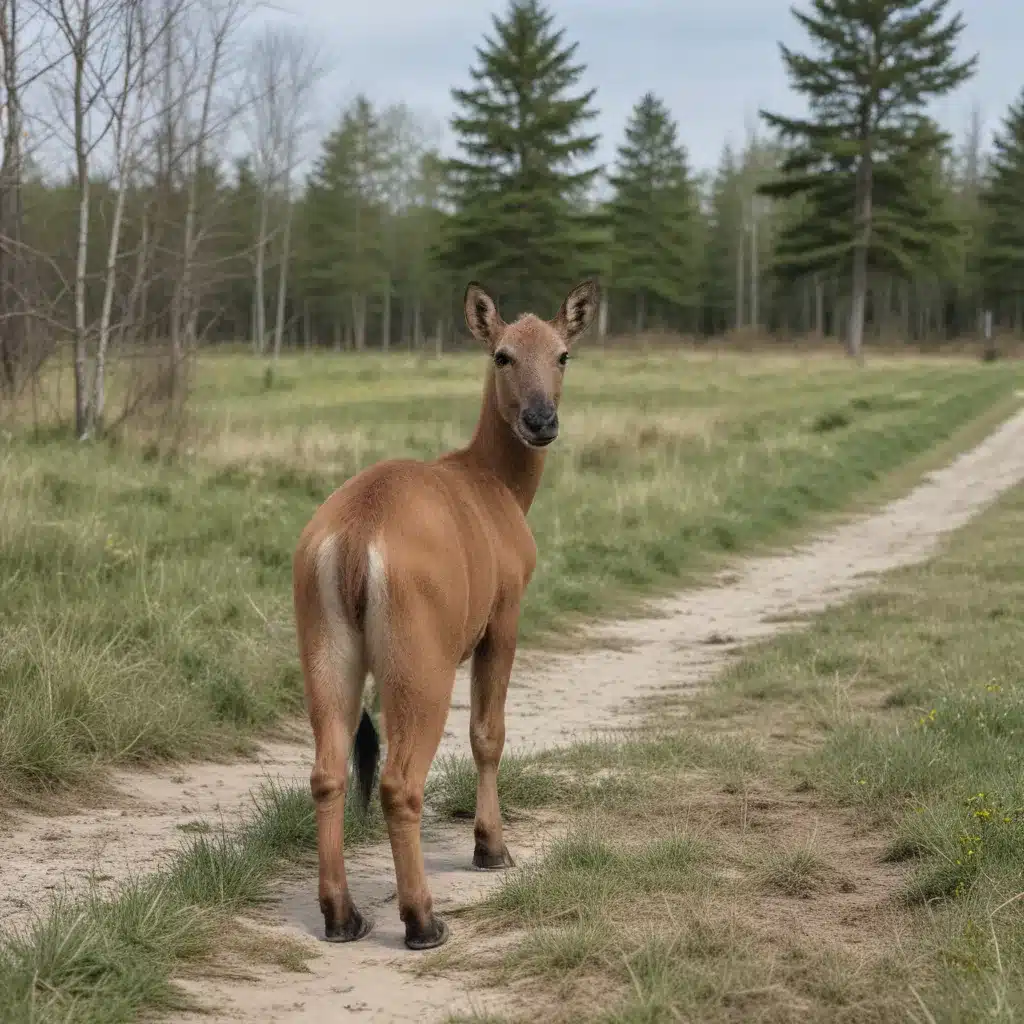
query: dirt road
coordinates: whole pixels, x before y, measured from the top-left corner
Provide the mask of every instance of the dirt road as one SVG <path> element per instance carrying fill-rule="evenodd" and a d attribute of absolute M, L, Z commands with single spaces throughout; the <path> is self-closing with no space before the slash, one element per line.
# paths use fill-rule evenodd
<path fill-rule="evenodd" d="M 637 721 L 634 699 L 706 682 L 738 646 L 789 627 L 779 620 L 807 614 L 848 597 L 879 573 L 927 558 L 944 534 L 962 525 L 1004 491 L 1024 480 L 1024 415 L 1009 420 L 974 449 L 928 477 L 913 492 L 872 515 L 853 520 L 787 553 L 741 562 L 712 585 L 654 603 L 652 617 L 603 623 L 591 630 L 595 645 L 582 652 L 541 658 L 525 655 L 516 664 L 507 717 L 507 746 L 513 750 L 550 746 Z M 306 745 L 275 744 L 265 747 L 259 761 L 227 765 L 193 765 L 173 771 L 120 777 L 130 808 L 45 819 L 26 817 L 0 838 L 4 885 L 0 898 L 0 919 L 18 919 L 66 876 L 73 887 L 95 870 L 112 886 L 129 871 L 156 864 L 178 842 L 180 824 L 199 817 L 229 819 L 245 805 L 249 791 L 267 774 L 287 780 L 307 780 L 311 753 Z M 355 901 L 377 919 L 373 933 L 359 944 L 336 946 L 318 943 L 310 975 L 271 970 L 258 983 L 215 981 L 189 984 L 218 1013 L 203 1020 L 221 1022 L 428 1021 L 481 1003 L 445 979 L 417 979 L 404 969 L 414 955 L 404 951 L 394 897 L 393 869 L 387 847 L 356 851 L 348 860 Z M 428 871 L 438 911 L 471 901 L 499 879 L 469 870 L 472 847 L 471 824 L 459 829 L 441 829 L 425 843 Z M 321 930 L 313 873 L 299 882 L 284 882 L 274 928 L 312 943 Z M 441 752 L 468 751 L 468 675 L 461 671 Z M 510 829 L 509 845 L 521 860 L 544 842 L 543 829 L 524 835 Z"/>

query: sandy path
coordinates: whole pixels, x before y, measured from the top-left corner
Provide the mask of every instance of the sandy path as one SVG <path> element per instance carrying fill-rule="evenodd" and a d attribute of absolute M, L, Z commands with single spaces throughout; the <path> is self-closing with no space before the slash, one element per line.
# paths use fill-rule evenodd
<path fill-rule="evenodd" d="M 653 603 L 651 618 L 604 623 L 592 629 L 593 649 L 541 659 L 524 655 L 517 663 L 507 716 L 507 744 L 513 750 L 547 746 L 637 721 L 634 699 L 707 681 L 738 645 L 789 628 L 778 620 L 817 611 L 865 586 L 878 573 L 926 558 L 944 534 L 962 525 L 1005 490 L 1024 480 L 1024 415 L 1010 419 L 974 449 L 928 477 L 913 492 L 873 515 L 856 519 L 789 552 L 746 561 L 710 586 Z M 311 759 L 307 746 L 268 744 L 258 763 L 189 766 L 175 771 L 121 777 L 130 808 L 47 819 L 24 818 L 0 837 L 4 884 L 0 893 L 0 919 L 19 919 L 65 876 L 73 886 L 95 869 L 112 885 L 129 871 L 152 866 L 181 837 L 175 826 L 201 816 L 229 818 L 245 805 L 248 792 L 266 774 L 305 781 Z M 385 847 L 355 852 L 348 863 L 355 899 L 378 920 L 373 933 L 359 945 L 320 945 L 309 975 L 270 971 L 256 984 L 220 980 L 192 986 L 210 1003 L 223 1009 L 212 1021 L 427 1021 L 471 1004 L 468 995 L 444 979 L 419 980 L 399 968 L 413 957 L 402 949 L 389 851 Z M 472 846 L 471 825 L 442 830 L 425 842 L 428 870 L 438 910 L 469 901 L 498 881 L 496 876 L 467 870 Z M 284 885 L 274 927 L 284 934 L 308 940 L 321 934 L 313 875 Z M 468 675 L 460 671 L 442 752 L 468 750 Z M 543 841 L 542 828 L 527 835 L 510 830 L 510 847 L 522 858 Z"/>

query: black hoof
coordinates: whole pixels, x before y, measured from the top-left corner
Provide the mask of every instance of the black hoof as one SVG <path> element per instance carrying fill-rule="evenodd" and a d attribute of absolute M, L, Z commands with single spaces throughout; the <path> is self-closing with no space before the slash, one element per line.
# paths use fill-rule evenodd
<path fill-rule="evenodd" d="M 508 850 L 507 846 L 503 846 L 500 854 L 489 853 L 483 845 L 478 842 L 475 847 L 473 858 L 473 867 L 479 870 L 502 870 L 514 867 L 514 862 Z"/>
<path fill-rule="evenodd" d="M 363 915 L 353 908 L 347 919 L 342 922 L 330 921 L 325 917 L 325 940 L 334 943 L 340 943 L 357 941 L 369 934 L 373 926 L 373 921 Z"/>
<path fill-rule="evenodd" d="M 432 915 L 428 924 L 424 929 L 415 921 L 406 922 L 406 929 L 405 944 L 410 950 L 420 951 L 432 949 L 442 945 L 449 939 L 449 928 L 445 921 L 438 917 Z"/>

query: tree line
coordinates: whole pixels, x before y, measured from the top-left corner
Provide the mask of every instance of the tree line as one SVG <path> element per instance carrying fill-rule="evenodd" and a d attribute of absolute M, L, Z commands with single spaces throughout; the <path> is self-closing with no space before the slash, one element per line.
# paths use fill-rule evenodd
<path fill-rule="evenodd" d="M 944 0 L 811 0 L 793 12 L 807 39 L 804 49 L 779 48 L 792 86 L 807 104 L 802 119 L 766 111 L 740 147 L 726 146 L 712 173 L 696 174 L 670 108 L 652 92 L 637 99 L 610 167 L 596 162 L 598 91 L 581 86 L 585 70 L 574 43 L 540 0 L 510 0 L 479 47 L 465 86 L 452 89 L 454 156 L 441 154 L 437 132 L 403 105 L 383 106 L 357 95 L 319 142 L 310 118 L 325 65 L 310 37 L 285 25 L 253 34 L 246 0 L 0 0 L 3 105 L 0 114 L 0 392 L 10 397 L 33 385 L 48 358 L 73 353 L 76 433 L 86 437 L 111 421 L 103 387 L 110 355 L 160 354 L 116 415 L 128 415 L 133 399 L 158 393 L 173 403 L 185 392 L 190 357 L 204 342 L 245 341 L 272 359 L 288 346 L 378 349 L 444 347 L 458 337 L 461 291 L 468 277 L 484 280 L 510 316 L 526 308 L 547 309 L 580 277 L 597 274 L 605 284 L 602 334 L 664 330 L 702 338 L 732 332 L 837 338 L 858 356 L 864 339 L 889 338 L 924 344 L 980 333 L 987 314 L 994 331 L 1024 332 L 1024 94 L 1006 111 L 989 146 L 976 112 L 961 139 L 952 139 L 928 113 L 930 102 L 958 88 L 974 74 L 978 57 L 958 53 L 964 18 Z"/>

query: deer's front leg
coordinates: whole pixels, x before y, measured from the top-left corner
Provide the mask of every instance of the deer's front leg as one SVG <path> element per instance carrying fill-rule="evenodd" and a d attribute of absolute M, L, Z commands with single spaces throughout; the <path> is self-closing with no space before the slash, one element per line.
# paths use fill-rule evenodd
<path fill-rule="evenodd" d="M 514 863 L 504 843 L 497 788 L 497 774 L 505 737 L 505 701 L 515 653 L 519 610 L 518 600 L 502 608 L 490 624 L 482 640 L 474 651 L 471 682 L 471 715 L 470 732 L 471 746 L 478 773 L 475 822 L 475 842 L 473 866 L 480 869 L 495 870 L 511 867 Z"/>

